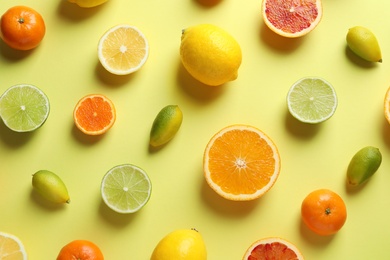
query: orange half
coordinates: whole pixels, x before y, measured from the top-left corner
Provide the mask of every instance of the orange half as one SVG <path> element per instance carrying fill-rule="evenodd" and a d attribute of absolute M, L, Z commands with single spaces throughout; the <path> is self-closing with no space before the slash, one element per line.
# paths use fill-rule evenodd
<path fill-rule="evenodd" d="M 214 191 L 226 199 L 237 201 L 243 201 L 252 200 L 258 198 L 264 194 L 271 188 L 278 178 L 280 170 L 280 158 L 278 150 L 274 143 L 265 133 L 254 127 L 246 125 L 232 125 L 221 130 L 211 138 L 204 152 L 204 160 L 203 164 L 204 170 L 204 175 L 207 182 Z"/>
<path fill-rule="evenodd" d="M 284 239 L 275 237 L 261 239 L 252 244 L 247 250 L 242 260 L 261 260 L 268 259 L 289 260 L 302 260 L 304 259 L 302 255 L 296 246 L 289 242 Z"/>
<path fill-rule="evenodd" d="M 92 94 L 84 97 L 78 102 L 74 110 L 74 114 L 73 114 L 75 125 L 84 133 L 90 135 L 99 135 L 104 133 L 108 131 L 113 125 L 116 119 L 116 111 L 113 103 L 106 96 L 99 94 Z"/>
<path fill-rule="evenodd" d="M 304 1 L 288 0 L 263 0 L 262 9 L 263 20 L 270 29 L 279 35 L 290 38 L 300 37 L 305 35 L 314 29 L 320 21 L 322 17 L 322 4 L 321 0 L 308 0 Z"/>

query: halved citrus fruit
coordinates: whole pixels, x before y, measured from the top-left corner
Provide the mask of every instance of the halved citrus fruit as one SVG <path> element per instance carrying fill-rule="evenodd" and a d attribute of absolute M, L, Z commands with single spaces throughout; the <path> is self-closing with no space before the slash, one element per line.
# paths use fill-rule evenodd
<path fill-rule="evenodd" d="M 336 110 L 338 103 L 337 96 L 335 90 L 331 84 L 325 80 L 317 77 L 306 77 L 299 80 L 292 85 L 287 95 L 287 104 L 290 114 L 300 121 L 306 123 L 315 124 L 323 122 L 332 117 Z"/>
<path fill-rule="evenodd" d="M 134 72 L 140 69 L 145 63 L 148 57 L 149 49 L 148 41 L 142 32 L 134 26 L 126 25 L 121 24 L 111 28 L 102 36 L 98 44 L 98 57 L 102 65 L 105 69 L 113 74 L 120 75 L 126 75 Z"/>
<path fill-rule="evenodd" d="M 237 201 L 243 201 L 252 200 L 258 198 L 264 194 L 271 188 L 278 178 L 280 170 L 280 156 L 277 148 L 271 139 L 264 133 L 260 130 L 254 127 L 246 125 L 233 125 L 222 129 L 212 137 L 205 149 L 203 163 L 205 179 L 212 189 L 221 196 L 227 199 Z"/>
<path fill-rule="evenodd" d="M 152 185 L 150 179 L 145 171 L 139 167 L 131 164 L 122 164 L 114 167 L 107 172 L 103 178 L 101 184 L 101 193 L 103 200 L 107 206 L 116 212 L 125 214 L 136 212 L 145 206 L 151 197 Z"/>
<path fill-rule="evenodd" d="M 33 131 L 41 127 L 46 121 L 49 115 L 50 109 L 50 104 L 47 95 L 40 89 L 35 86 L 28 84 L 18 84 L 7 89 L 0 97 L 0 117 L 8 128 L 17 132 L 28 132 Z"/>
<path fill-rule="evenodd" d="M 304 260 L 303 256 L 295 245 L 289 242 L 284 239 L 275 237 L 261 239 L 253 243 L 247 250 L 242 260 L 263 260 L 267 259 L 288 260 Z"/>
<path fill-rule="evenodd" d="M 390 124 L 390 87 L 389 87 L 385 95 L 384 104 L 384 113 L 385 117 L 389 124 Z"/>
<path fill-rule="evenodd" d="M 263 0 L 262 7 L 263 20 L 270 29 L 279 35 L 290 38 L 294 38 L 304 36 L 315 28 L 321 20 L 322 16 L 322 4 L 321 0 L 309 0 L 305 1 L 285 0 Z"/>
<path fill-rule="evenodd" d="M 104 133 L 108 131 L 113 125 L 116 119 L 116 111 L 113 102 L 105 96 L 100 94 L 92 94 L 84 97 L 78 102 L 74 110 L 73 114 L 75 125 L 84 133 L 90 135 L 99 135 Z"/>
<path fill-rule="evenodd" d="M 11 234 L 0 232 L 0 259 L 21 260 L 26 260 L 27 258 L 27 254 L 26 252 L 23 244 L 19 238 Z"/>

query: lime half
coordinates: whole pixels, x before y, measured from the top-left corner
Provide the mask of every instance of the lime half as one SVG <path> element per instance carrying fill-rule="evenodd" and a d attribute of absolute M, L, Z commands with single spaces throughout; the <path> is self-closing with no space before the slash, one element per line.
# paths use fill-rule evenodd
<path fill-rule="evenodd" d="M 19 84 L 11 87 L 4 92 L 0 98 L 0 116 L 7 127 L 16 132 L 30 132 L 42 126 L 48 117 L 50 109 L 49 100 L 43 91 L 33 85 L 23 84 Z"/>
<path fill-rule="evenodd" d="M 338 103 L 336 93 L 332 85 L 323 79 L 314 77 L 307 77 L 299 80 L 292 85 L 287 95 L 287 105 L 291 115 L 300 121 L 313 124 L 320 123 L 330 118 L 334 113 Z"/>
<path fill-rule="evenodd" d="M 116 166 L 106 173 L 102 180 L 101 187 L 101 193 L 103 200 L 109 208 L 119 213 L 133 213 L 141 209 L 148 201 L 150 197 L 152 188 L 150 179 L 144 170 L 132 164 L 124 164 L 122 165 Z"/>

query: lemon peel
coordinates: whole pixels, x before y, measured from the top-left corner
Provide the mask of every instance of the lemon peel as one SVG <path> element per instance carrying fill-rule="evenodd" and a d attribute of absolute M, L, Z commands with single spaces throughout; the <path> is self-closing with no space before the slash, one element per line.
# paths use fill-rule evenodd
<path fill-rule="evenodd" d="M 368 29 L 364 27 L 360 26 L 356 26 L 349 29 L 346 38 L 347 44 L 350 49 L 357 55 L 363 59 L 372 62 L 377 62 L 382 63 L 382 56 L 380 47 L 377 39 L 375 35 Z"/>
<path fill-rule="evenodd" d="M 227 82 L 235 80 L 238 76 L 238 70 L 242 61 L 242 54 L 240 46 L 233 36 L 223 29 L 214 25 L 208 24 L 199 24 L 182 30 L 180 53 L 181 60 L 183 65 L 190 75 L 199 81 L 207 85 L 214 86 L 222 85 Z"/>

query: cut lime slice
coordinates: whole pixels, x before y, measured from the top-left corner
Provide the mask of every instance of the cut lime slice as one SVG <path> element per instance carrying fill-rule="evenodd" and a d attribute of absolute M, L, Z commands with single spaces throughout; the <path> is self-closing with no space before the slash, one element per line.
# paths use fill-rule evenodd
<path fill-rule="evenodd" d="M 323 79 L 314 77 L 307 77 L 299 80 L 292 85 L 287 95 L 287 105 L 290 112 L 295 118 L 302 122 L 314 124 L 322 122 L 330 118 L 334 113 L 338 103 L 336 93 L 332 85 Z"/>
<path fill-rule="evenodd" d="M 0 98 L 0 116 L 7 127 L 16 132 L 29 132 L 41 127 L 48 117 L 50 109 L 49 100 L 43 91 L 32 85 L 24 84 L 20 84 L 11 87 L 4 92 Z"/>
<path fill-rule="evenodd" d="M 108 171 L 102 179 L 101 188 L 101 193 L 103 200 L 109 208 L 119 213 L 133 213 L 141 209 L 148 201 L 150 197 L 152 188 L 150 179 L 149 178 L 145 171 L 138 167 L 130 164 L 124 164 L 115 167 Z"/>

